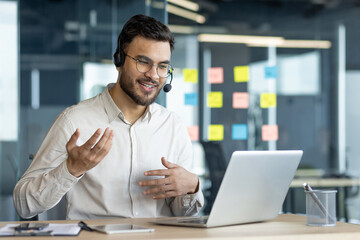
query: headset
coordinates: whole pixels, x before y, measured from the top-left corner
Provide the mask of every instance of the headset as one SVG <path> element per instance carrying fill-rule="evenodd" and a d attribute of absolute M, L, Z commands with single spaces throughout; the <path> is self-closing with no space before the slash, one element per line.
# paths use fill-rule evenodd
<path fill-rule="evenodd" d="M 119 47 L 118 46 L 113 56 L 114 60 L 114 63 L 116 67 L 120 67 L 124 64 L 125 58 L 125 54 L 122 48 L 121 47 L 119 51 Z"/>
<path fill-rule="evenodd" d="M 122 48 L 117 47 L 117 48 L 113 56 L 114 60 L 114 63 L 116 67 L 120 67 L 123 66 L 125 59 L 125 54 Z M 164 85 L 163 90 L 166 94 L 167 93 L 172 89 L 172 85 L 171 85 L 173 78 L 173 71 L 172 67 L 169 71 L 171 79 L 170 78 L 170 83 Z"/>
<path fill-rule="evenodd" d="M 172 68 L 169 70 L 171 79 L 170 78 L 170 83 L 165 84 L 163 88 L 163 90 L 166 94 L 167 93 L 172 89 L 172 85 L 171 85 L 173 78 L 173 70 Z"/>

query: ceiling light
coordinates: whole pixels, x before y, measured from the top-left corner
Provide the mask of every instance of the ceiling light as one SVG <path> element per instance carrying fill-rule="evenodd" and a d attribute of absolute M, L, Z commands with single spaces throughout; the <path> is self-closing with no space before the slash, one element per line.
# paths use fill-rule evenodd
<path fill-rule="evenodd" d="M 199 34 L 198 37 L 199 42 L 210 42 L 227 43 L 231 43 L 252 44 L 257 44 L 276 45 L 282 43 L 285 39 L 281 37 L 265 36 L 261 36 L 239 35 L 235 35 L 213 34 Z"/>
<path fill-rule="evenodd" d="M 285 42 L 276 47 L 287 48 L 316 48 L 327 49 L 331 47 L 331 43 L 330 41 L 312 40 L 286 40 Z"/>
<path fill-rule="evenodd" d="M 275 47 L 280 48 L 310 48 L 323 49 L 327 49 L 331 47 L 331 43 L 332 42 L 323 40 L 324 41 L 318 40 L 284 40 L 283 42 L 275 45 Z M 251 43 L 250 44 L 246 44 L 250 47 L 267 47 L 269 46 L 265 44 L 261 44 Z"/>
<path fill-rule="evenodd" d="M 168 26 L 172 33 L 190 34 L 194 34 L 196 31 L 196 29 L 195 28 L 191 26 L 179 25 L 168 25 Z"/>
<path fill-rule="evenodd" d="M 169 12 L 175 15 L 195 21 L 198 23 L 202 24 L 205 23 L 206 19 L 203 15 L 198 14 L 181 8 L 168 4 L 167 4 L 166 8 L 167 12 Z"/>
<path fill-rule="evenodd" d="M 324 40 L 289 40 L 282 38 L 284 37 L 263 36 L 238 35 L 212 34 L 198 34 L 198 42 L 206 42 L 229 43 L 236 43 L 245 44 L 250 47 L 267 47 L 272 46 L 280 48 L 310 48 L 327 49 L 331 47 L 331 42 Z"/>
<path fill-rule="evenodd" d="M 198 11 L 199 9 L 199 4 L 195 3 L 191 1 L 185 0 L 166 0 L 171 3 L 182 7 L 193 11 Z"/>

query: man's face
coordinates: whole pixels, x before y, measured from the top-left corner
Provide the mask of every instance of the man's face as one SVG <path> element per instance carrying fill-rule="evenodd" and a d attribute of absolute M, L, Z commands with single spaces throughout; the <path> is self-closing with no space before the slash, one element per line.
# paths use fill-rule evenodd
<path fill-rule="evenodd" d="M 147 106 L 154 102 L 156 98 L 159 94 L 165 82 L 166 78 L 158 76 L 156 66 L 153 66 L 147 73 L 142 73 L 137 70 L 137 62 L 133 59 L 131 57 L 142 61 L 151 62 L 155 64 L 165 64 L 170 62 L 171 51 L 169 42 L 155 41 L 138 36 L 130 43 L 124 51 L 126 55 L 124 64 L 121 68 L 119 81 L 121 89 L 138 105 Z"/>

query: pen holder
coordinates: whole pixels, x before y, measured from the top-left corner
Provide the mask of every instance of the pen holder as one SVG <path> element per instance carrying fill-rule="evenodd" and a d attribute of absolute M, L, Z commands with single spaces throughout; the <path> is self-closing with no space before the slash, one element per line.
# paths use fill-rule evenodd
<path fill-rule="evenodd" d="M 313 190 L 311 191 L 305 191 L 306 195 L 306 207 L 307 225 L 312 226 L 336 226 L 336 196 L 337 190 Z"/>

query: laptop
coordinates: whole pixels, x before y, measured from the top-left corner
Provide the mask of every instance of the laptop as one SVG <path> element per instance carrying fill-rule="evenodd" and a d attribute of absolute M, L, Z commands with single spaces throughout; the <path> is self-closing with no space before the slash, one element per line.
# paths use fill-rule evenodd
<path fill-rule="evenodd" d="M 230 225 L 264 221 L 276 218 L 279 213 L 304 151 L 298 150 L 286 150 L 284 151 L 235 151 L 232 155 L 209 216 L 195 217 L 185 217 L 151 221 L 157 224 L 209 228 Z"/>

